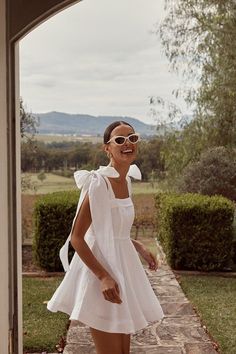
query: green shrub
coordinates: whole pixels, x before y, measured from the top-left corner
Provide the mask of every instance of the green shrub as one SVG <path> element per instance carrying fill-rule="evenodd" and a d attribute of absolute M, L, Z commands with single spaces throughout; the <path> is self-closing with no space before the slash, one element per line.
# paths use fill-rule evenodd
<path fill-rule="evenodd" d="M 213 148 L 203 152 L 198 162 L 190 163 L 186 166 L 177 184 L 178 191 L 184 193 L 200 193 L 206 195 L 221 195 L 231 200 L 236 201 L 236 150 L 229 150 L 222 146 Z"/>
<path fill-rule="evenodd" d="M 233 225 L 233 261 L 236 266 L 236 208 L 235 211 Z"/>
<path fill-rule="evenodd" d="M 233 243 L 233 263 L 236 264 L 236 240 L 234 240 Z"/>
<path fill-rule="evenodd" d="M 229 200 L 221 196 L 205 196 L 198 194 L 182 194 L 160 193 L 155 196 L 155 204 L 157 211 L 157 218 L 156 218 L 158 233 L 158 238 L 166 255 L 167 260 L 171 267 L 175 269 L 210 270 L 219 270 L 227 267 L 232 260 L 233 252 L 233 227 L 232 227 L 234 212 L 234 204 Z"/>
<path fill-rule="evenodd" d="M 34 259 L 37 265 L 48 271 L 61 271 L 63 268 L 59 256 L 59 251 L 69 235 L 73 219 L 75 215 L 77 205 L 79 197 L 79 191 L 64 191 L 62 192 L 51 193 L 42 196 L 37 200 L 34 211 L 34 228 L 33 251 Z M 70 256 L 73 251 L 70 251 Z"/>

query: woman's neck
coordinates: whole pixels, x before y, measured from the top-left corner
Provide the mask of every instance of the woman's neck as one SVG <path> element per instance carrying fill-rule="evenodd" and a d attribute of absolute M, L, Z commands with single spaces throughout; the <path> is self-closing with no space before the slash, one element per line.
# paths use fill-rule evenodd
<path fill-rule="evenodd" d="M 113 166 L 119 174 L 119 177 L 115 178 L 113 178 L 117 181 L 121 181 L 125 180 L 130 167 L 130 164 L 118 164 L 114 161 L 112 161 L 111 164 L 112 168 Z"/>

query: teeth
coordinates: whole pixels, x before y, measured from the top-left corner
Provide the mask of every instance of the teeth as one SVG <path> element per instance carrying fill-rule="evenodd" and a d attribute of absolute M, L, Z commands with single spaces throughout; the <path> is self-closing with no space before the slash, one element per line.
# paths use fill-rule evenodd
<path fill-rule="evenodd" d="M 123 153 L 130 153 L 131 152 L 132 154 L 132 150 L 128 149 L 130 150 L 125 150 L 121 152 Z"/>

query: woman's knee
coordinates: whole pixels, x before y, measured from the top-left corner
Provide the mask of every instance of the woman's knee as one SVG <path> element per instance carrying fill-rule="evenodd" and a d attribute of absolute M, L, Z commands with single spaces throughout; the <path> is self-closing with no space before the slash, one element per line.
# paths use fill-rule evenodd
<path fill-rule="evenodd" d="M 91 328 L 90 329 L 90 330 L 95 346 L 97 354 L 125 354 L 129 352 L 124 352 L 123 346 L 124 346 L 123 340 L 124 341 L 122 334 L 118 333 L 111 333 L 105 332 Z"/>

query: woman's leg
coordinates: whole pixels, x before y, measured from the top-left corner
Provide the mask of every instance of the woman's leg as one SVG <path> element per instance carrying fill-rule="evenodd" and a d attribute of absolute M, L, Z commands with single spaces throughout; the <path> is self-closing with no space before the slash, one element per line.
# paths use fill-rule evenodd
<path fill-rule="evenodd" d="M 122 334 L 123 344 L 123 354 L 129 354 L 130 352 L 130 334 Z"/>
<path fill-rule="evenodd" d="M 110 333 L 101 331 L 90 327 L 91 334 L 94 342 L 97 354 L 129 354 L 129 335 L 127 335 L 120 333 Z"/>

